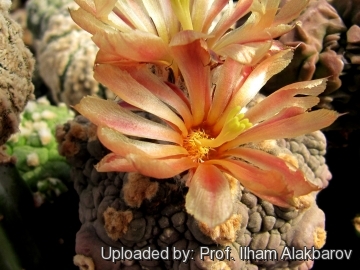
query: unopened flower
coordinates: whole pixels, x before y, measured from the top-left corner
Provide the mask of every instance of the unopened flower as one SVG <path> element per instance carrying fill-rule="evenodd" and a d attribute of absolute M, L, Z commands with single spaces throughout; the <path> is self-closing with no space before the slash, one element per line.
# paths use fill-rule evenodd
<path fill-rule="evenodd" d="M 96 63 L 124 64 L 145 63 L 152 63 L 164 67 L 172 66 L 173 71 L 177 74 L 177 64 L 172 55 L 168 45 L 179 31 L 191 30 L 196 39 L 203 38 L 206 42 L 211 55 L 211 59 L 216 62 L 221 61 L 226 57 L 230 57 L 244 64 L 256 64 L 268 51 L 273 44 L 271 40 L 291 30 L 293 26 L 288 24 L 297 17 L 310 0 L 290 0 L 278 11 L 280 0 L 241 0 L 234 4 L 232 0 L 161 0 L 143 0 L 139 1 L 121 0 L 74 0 L 81 8 L 71 11 L 71 16 L 78 25 L 93 35 L 93 40 L 100 49 L 96 59 Z M 243 25 L 235 29 L 230 28 L 239 20 L 251 12 L 251 14 Z M 221 19 L 215 22 L 215 17 L 222 13 Z"/>
<path fill-rule="evenodd" d="M 186 88 L 184 93 L 174 84 L 164 81 L 149 71 L 145 66 L 118 67 L 108 64 L 99 64 L 95 66 L 94 73 L 95 79 L 110 89 L 124 101 L 121 106 L 116 102 L 95 97 L 86 97 L 74 108 L 98 126 L 98 139 L 112 152 L 104 157 L 95 167 L 100 171 L 117 171 L 138 172 L 146 176 L 162 179 L 173 177 L 188 170 L 187 185 L 189 189 L 186 198 L 186 210 L 197 219 L 212 227 L 222 223 L 232 215 L 233 205 L 229 184 L 229 176 L 239 180 L 243 186 L 261 198 L 281 207 L 296 206 L 297 198 L 320 189 L 307 180 L 300 169 L 280 158 L 258 149 L 251 148 L 249 144 L 271 139 L 296 137 L 325 127 L 332 123 L 338 116 L 336 112 L 325 109 L 309 112 L 307 111 L 319 102 L 318 96 L 324 89 L 327 80 L 323 79 L 296 83 L 283 87 L 246 111 L 246 107 L 270 77 L 284 69 L 290 62 L 293 55 L 291 49 L 281 51 L 262 61 L 253 68 L 228 58 L 220 66 L 213 68 L 205 64 L 210 54 L 203 39 L 191 38 L 191 33 L 184 31 L 174 36 L 169 46 L 172 57 L 178 64 L 181 76 L 179 80 L 185 81 Z M 153 115 L 151 119 L 143 118 L 130 110 L 134 109 L 145 111 Z"/>

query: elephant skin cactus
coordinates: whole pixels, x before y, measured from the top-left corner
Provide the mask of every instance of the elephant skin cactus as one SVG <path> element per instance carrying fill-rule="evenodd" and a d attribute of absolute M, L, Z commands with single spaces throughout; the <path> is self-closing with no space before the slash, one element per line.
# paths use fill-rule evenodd
<path fill-rule="evenodd" d="M 285 257 L 278 260 L 242 259 L 242 247 L 254 250 L 272 249 L 278 255 L 288 248 L 320 248 L 325 244 L 324 213 L 315 205 L 317 192 L 326 187 L 331 176 L 324 161 L 325 139 L 319 130 L 333 123 L 340 114 L 328 109 L 311 110 L 320 100 L 318 96 L 325 90 L 327 78 L 298 82 L 284 86 L 265 98 L 257 95 L 269 79 L 286 68 L 292 60 L 295 48 L 287 47 L 275 40 L 295 27 L 294 21 L 310 1 L 290 0 L 279 9 L 280 0 L 208 1 L 127 1 L 77 0 L 80 9 L 70 11 L 76 23 L 91 34 L 94 42 L 99 48 L 95 61 L 94 78 L 116 94 L 119 100 L 105 100 L 92 96 L 85 97 L 74 107 L 81 115 L 56 130 L 61 154 L 66 156 L 72 165 L 72 178 L 80 198 L 80 219 L 83 225 L 77 235 L 75 263 L 81 268 L 118 269 L 311 269 L 312 260 L 299 261 Z M 169 251 L 172 255 L 161 259 L 147 260 L 140 257 L 112 256 L 114 250 L 134 254 L 146 251 Z M 204 249 L 223 252 L 230 249 L 233 257 L 223 260 L 201 255 Z M 176 260 L 175 255 L 178 250 L 192 252 L 188 260 Z M 239 19 L 245 20 L 237 29 L 230 28 Z M 223 14 L 217 22 L 213 19 L 219 14 Z"/>
<path fill-rule="evenodd" d="M 58 146 L 55 137 L 55 133 L 56 125 L 61 124 L 72 118 L 75 114 L 63 104 L 58 106 L 52 106 L 46 98 L 40 98 L 35 101 L 29 101 L 24 111 L 21 115 L 20 132 L 11 136 L 6 145 L 8 154 L 13 156 L 16 160 L 15 164 L 20 174 L 30 188 L 35 194 L 37 205 L 39 205 L 46 200 L 51 201 L 57 196 L 66 191 L 69 177 L 70 170 L 69 166 L 63 157 L 58 154 Z"/>

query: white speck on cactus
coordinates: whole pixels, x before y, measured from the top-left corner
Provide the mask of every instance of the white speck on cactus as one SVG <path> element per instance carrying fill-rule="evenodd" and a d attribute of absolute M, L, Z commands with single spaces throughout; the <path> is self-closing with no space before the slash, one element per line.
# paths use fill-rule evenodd
<path fill-rule="evenodd" d="M 53 185 L 57 185 L 56 184 L 61 182 L 59 179 L 51 177 L 50 177 L 48 178 L 47 178 L 49 182 Z"/>
<path fill-rule="evenodd" d="M 39 166 L 40 164 L 40 162 L 38 154 L 34 152 L 33 152 L 29 154 L 28 154 L 26 158 L 27 165 L 29 166 L 36 167 L 34 166 Z"/>
<path fill-rule="evenodd" d="M 46 128 L 38 130 L 39 137 L 42 144 L 42 145 L 46 145 L 50 143 L 52 138 L 52 135 L 50 130 Z"/>
<path fill-rule="evenodd" d="M 34 112 L 32 115 L 33 122 L 34 121 L 39 121 L 41 118 L 41 114 L 38 112 Z"/>
<path fill-rule="evenodd" d="M 49 105 L 50 105 L 50 103 L 48 99 L 44 96 L 37 99 L 38 104 Z"/>
<path fill-rule="evenodd" d="M 48 129 L 48 124 L 44 121 L 37 121 L 39 122 L 34 122 L 33 125 L 33 129 L 37 131 L 39 131 L 43 129 Z"/>
<path fill-rule="evenodd" d="M 49 120 L 56 118 L 57 115 L 53 112 L 48 110 L 44 110 L 41 114 L 42 119 Z"/>
<path fill-rule="evenodd" d="M 31 113 L 35 111 L 37 106 L 35 102 L 33 101 L 28 101 L 27 106 L 26 104 L 25 111 L 26 111 Z"/>
<path fill-rule="evenodd" d="M 16 134 L 12 134 L 8 140 L 8 142 L 10 142 L 14 143 L 18 142 L 20 135 L 19 133 L 14 133 Z"/>
<path fill-rule="evenodd" d="M 33 126 L 32 122 L 26 121 L 28 122 L 26 122 L 22 125 L 19 127 L 20 131 L 20 134 L 25 137 L 26 137 L 30 136 L 33 131 Z"/>
<path fill-rule="evenodd" d="M 55 196 L 60 196 L 61 195 L 61 191 L 57 188 L 55 189 L 54 190 L 55 194 L 57 195 Z"/>

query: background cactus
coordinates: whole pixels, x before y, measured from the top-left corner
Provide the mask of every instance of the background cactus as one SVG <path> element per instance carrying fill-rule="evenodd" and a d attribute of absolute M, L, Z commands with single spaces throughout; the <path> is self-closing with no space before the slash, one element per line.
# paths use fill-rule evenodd
<path fill-rule="evenodd" d="M 56 125 L 63 123 L 75 116 L 73 112 L 67 108 L 65 104 L 61 104 L 58 106 L 52 106 L 46 98 L 39 98 L 38 100 L 29 102 L 21 116 L 20 131 L 12 136 L 7 143 L 7 153 L 16 157 L 16 167 L 25 181 L 36 195 L 37 203 L 40 204 L 46 199 L 51 201 L 56 196 L 58 196 L 67 190 L 70 168 L 63 157 L 59 155 L 55 135 Z"/>
<path fill-rule="evenodd" d="M 50 90 L 48 95 L 52 102 L 58 103 L 63 102 L 69 105 L 77 104 L 83 96 L 88 95 L 96 94 L 105 98 L 114 97 L 93 78 L 93 65 L 98 49 L 91 39 L 91 35 L 80 28 L 74 23 L 69 14 L 68 7 L 76 7 L 75 1 L 70 0 L 31 0 L 27 2 L 27 15 L 28 27 L 33 34 L 35 52 L 40 76 Z"/>
<path fill-rule="evenodd" d="M 19 120 L 19 114 L 24 108 L 28 100 L 33 98 L 34 87 L 31 81 L 34 64 L 34 60 L 30 51 L 25 46 L 22 40 L 22 31 L 20 25 L 11 18 L 8 11 L 12 2 L 8 0 L 1 0 L 0 5 L 0 64 L 0 145 L 4 144 L 10 136 L 18 130 Z"/>

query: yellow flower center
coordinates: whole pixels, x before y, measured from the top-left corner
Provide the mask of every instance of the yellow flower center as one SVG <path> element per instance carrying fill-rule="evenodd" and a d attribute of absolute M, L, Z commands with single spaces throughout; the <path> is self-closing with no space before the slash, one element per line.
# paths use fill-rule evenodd
<path fill-rule="evenodd" d="M 220 133 L 214 138 L 209 136 L 204 130 L 200 129 L 194 131 L 192 130 L 184 141 L 183 147 L 188 151 L 189 155 L 194 162 L 204 162 L 204 158 L 205 159 L 209 157 L 209 151 L 214 149 L 229 141 L 233 140 L 239 136 L 243 132 L 252 127 L 252 123 L 249 122 L 249 119 L 245 118 L 243 113 L 239 113 L 242 107 L 238 106 L 230 111 L 227 116 L 223 127 Z"/>
<path fill-rule="evenodd" d="M 209 140 L 209 137 L 204 131 L 200 130 L 195 130 L 197 131 L 191 131 L 187 137 L 184 141 L 184 145 L 183 146 L 188 152 L 191 159 L 195 162 L 200 162 L 198 163 L 204 162 L 204 158 L 208 157 L 208 154 L 211 149 L 211 147 L 205 146 L 200 142 L 200 140 L 205 139 Z"/>

